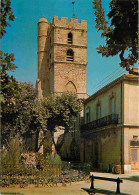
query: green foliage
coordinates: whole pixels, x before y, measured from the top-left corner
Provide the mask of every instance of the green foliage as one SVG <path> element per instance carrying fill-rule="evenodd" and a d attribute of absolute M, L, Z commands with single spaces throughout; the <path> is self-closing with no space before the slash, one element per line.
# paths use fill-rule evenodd
<path fill-rule="evenodd" d="M 102 55 L 107 57 L 112 56 L 119 54 L 121 61 L 120 65 L 128 70 L 130 70 L 130 66 L 132 66 L 137 62 L 138 58 L 138 5 L 138 1 L 136 0 L 124 0 L 126 1 L 118 0 L 111 0 L 110 4 L 110 11 L 107 15 L 110 23 L 110 27 L 108 24 L 108 20 L 106 22 L 104 9 L 102 8 L 102 4 L 101 0 L 93 0 L 94 9 L 96 10 L 95 12 L 96 20 L 95 18 L 96 24 L 95 28 L 96 27 L 98 31 L 102 30 L 102 32 L 101 36 L 105 38 L 106 45 L 102 46 L 100 45 L 97 49 L 99 54 L 100 52 Z M 128 57 L 124 58 L 125 51 L 127 54 L 128 52 Z"/>
<path fill-rule="evenodd" d="M 47 165 L 53 165 L 54 167 L 62 165 L 62 162 L 60 156 L 57 154 L 50 154 L 46 156 L 44 156 L 44 155 L 40 153 L 36 153 L 36 160 L 37 168 L 40 169 L 45 169 L 45 168 L 49 166 Z"/>
<path fill-rule="evenodd" d="M 8 73 L 10 71 L 14 71 L 16 68 L 15 64 L 13 63 L 14 61 L 14 57 L 13 53 L 9 54 L 5 53 L 5 55 L 1 50 L 0 53 L 0 58 L 1 62 L 0 66 L 1 80 L 1 97 L 0 101 L 2 110 L 1 114 L 2 116 L 2 128 L 3 130 L 5 125 L 6 126 L 8 130 L 9 126 L 8 120 L 9 122 L 10 120 L 10 124 L 13 124 L 15 119 L 15 106 L 16 96 L 18 92 L 19 88 L 18 83 L 14 77 L 13 76 L 9 76 Z M 3 131 L 2 133 L 4 133 Z"/>
<path fill-rule="evenodd" d="M 19 135 L 20 136 L 27 137 L 37 133 L 37 135 L 41 129 L 43 132 L 43 139 L 40 145 L 47 143 L 50 144 L 50 146 L 46 148 L 50 151 L 46 151 L 49 153 L 51 152 L 51 144 L 47 138 L 47 131 L 50 130 L 52 137 L 53 142 L 54 140 L 54 134 L 56 126 L 61 126 L 65 127 L 65 132 L 69 131 L 75 121 L 75 119 L 78 115 L 81 110 L 81 102 L 76 95 L 69 93 L 65 93 L 61 96 L 54 97 L 52 96 L 45 98 L 47 99 L 38 100 L 36 95 L 36 91 L 31 83 L 22 82 L 17 84 L 18 87 L 14 96 L 14 102 L 11 110 L 11 104 L 5 105 L 2 101 L 2 136 L 3 144 L 7 142 L 6 140 L 11 136 Z M 7 96 L 5 96 L 7 101 Z M 10 96 L 9 99 L 10 102 Z"/>
<path fill-rule="evenodd" d="M 95 13 L 96 17 L 95 22 L 96 22 L 96 26 L 95 26 L 98 32 L 99 31 L 101 30 L 104 31 L 101 35 L 103 38 L 105 34 L 108 30 L 108 23 L 105 18 L 105 13 L 103 7 L 102 9 L 102 5 L 101 0 L 94 0 L 93 3 L 94 5 L 94 9 L 96 9 Z"/>
<path fill-rule="evenodd" d="M 13 63 L 15 59 L 14 57 L 14 54 L 13 53 L 9 54 L 8 53 L 4 53 L 1 51 L 0 52 L 1 69 L 1 73 L 2 79 L 5 75 L 5 73 L 6 75 L 8 71 L 13 71 L 18 67 Z"/>
<path fill-rule="evenodd" d="M 48 160 L 47 156 L 45 156 L 42 154 L 38 152 L 38 153 L 35 154 L 36 158 L 36 167 L 39 169 L 43 169 L 46 165 L 47 167 L 48 161 Z"/>
<path fill-rule="evenodd" d="M 1 117 L 2 124 L 1 122 L 2 132 L 2 138 L 7 136 L 6 135 L 10 136 L 9 135 L 8 131 L 10 131 L 11 126 L 14 126 L 14 122 L 16 118 L 15 107 L 15 96 L 17 95 L 18 91 L 18 83 L 14 77 L 9 75 L 9 71 L 13 71 L 17 68 L 15 64 L 14 63 L 14 55 L 13 53 L 9 54 L 7 53 L 3 53 L 1 50 L 0 52 L 0 61 L 1 61 L 0 65 L 0 69 L 1 79 L 0 77 L 1 83 L 1 95 L 0 99 L 1 107 L 1 113 L 2 119 Z M 0 33 L 0 39 L 6 33 L 5 28 L 5 27 L 9 25 L 9 21 L 13 21 L 15 17 L 14 16 L 11 8 L 11 4 L 10 0 L 1 0 L 0 15 L 1 20 Z M 9 122 L 10 120 L 10 124 Z"/>
<path fill-rule="evenodd" d="M 86 180 L 89 179 L 89 175 L 90 171 L 88 172 L 87 173 L 83 164 L 76 164 L 76 167 L 74 164 L 70 166 L 67 163 L 61 164 L 60 157 L 56 156 L 48 156 L 46 160 L 47 164 L 42 164 L 42 167 L 39 169 L 31 168 L 27 168 L 20 166 L 13 170 L 9 170 L 9 172 L 2 172 L 2 174 L 0 180 L 0 186 L 4 187 L 8 187 L 12 184 L 20 185 L 21 188 L 25 187 L 30 184 L 32 184 L 36 186 L 36 187 L 43 186 L 53 186 L 58 184 L 59 183 L 63 183 L 61 184 L 66 185 L 68 183 Z M 40 155 L 42 160 L 43 156 L 39 154 L 39 157 L 40 159 Z M 48 163 L 49 160 L 47 159 L 52 159 Z M 45 163 L 45 161 L 42 161 L 42 163 Z M 65 167 L 62 166 L 65 164 Z M 58 164 L 53 164 L 56 163 Z M 84 171 L 81 170 L 83 169 Z"/>
<path fill-rule="evenodd" d="M 9 137 L 10 136 L 14 136 L 18 134 L 20 136 L 26 137 L 30 136 L 35 133 L 40 131 L 40 129 L 44 131 L 45 133 L 47 130 L 47 112 L 40 101 L 37 98 L 36 91 L 32 84 L 31 83 L 21 82 L 22 83 L 17 83 L 18 87 L 16 91 L 16 93 L 14 93 L 14 102 L 11 108 L 11 104 L 8 103 L 6 104 L 2 102 L 2 138 L 3 144 L 8 142 L 6 141 Z M 4 96 L 6 100 L 7 102 L 8 100 L 8 99 L 6 95 Z M 10 97 L 9 95 L 9 102 L 10 100 L 11 102 Z"/>
<path fill-rule="evenodd" d="M 13 76 L 9 76 L 8 73 L 10 71 L 14 71 L 17 67 L 14 63 L 15 58 L 13 53 L 9 54 L 8 53 L 4 53 L 0 50 L 0 65 L 1 83 L 1 96 L 0 103 L 1 101 L 4 107 L 4 111 L 6 108 L 8 104 L 13 111 L 14 97 L 14 93 L 15 95 L 18 88 L 18 84 L 16 80 Z M 14 16 L 11 8 L 11 4 L 10 0 L 1 0 L 0 15 L 1 22 L 0 31 L 0 37 L 1 37 L 6 33 L 5 28 L 5 27 L 9 25 L 8 21 L 13 21 L 15 17 Z"/>
<path fill-rule="evenodd" d="M 0 186 L 3 187 L 7 187 L 11 185 L 20 185 L 21 188 L 23 188 L 29 185 L 29 184 L 33 184 L 35 187 L 44 186 L 50 186 L 48 187 L 56 186 L 61 183 L 61 184 L 65 185 L 68 183 L 81 181 L 90 179 L 89 178 L 89 174 L 87 174 L 81 171 L 80 172 L 72 169 L 71 170 L 64 172 L 57 176 L 53 174 L 52 172 L 50 176 L 47 171 L 45 175 L 41 174 L 40 177 L 38 174 L 32 175 L 24 175 L 26 174 L 20 175 L 15 175 L 9 176 L 11 175 L 6 176 L 4 175 L 3 174 L 2 179 L 0 182 Z M 53 169 L 54 171 L 54 168 Z"/>
<path fill-rule="evenodd" d="M 50 155 L 52 152 L 52 141 L 49 137 L 49 141 L 48 139 L 43 141 L 43 147 L 44 155 Z"/>
<path fill-rule="evenodd" d="M 55 96 L 57 97 L 51 96 L 47 97 L 47 98 L 42 100 L 42 103 L 44 108 L 49 114 L 47 120 L 47 128 L 51 133 L 52 140 L 57 152 L 59 153 L 60 149 L 62 146 L 63 145 L 66 133 L 67 133 L 72 129 L 73 125 L 76 120 L 76 118 L 79 114 L 82 109 L 82 105 L 81 100 L 78 99 L 77 95 L 69 92 L 65 92 L 60 96 Z M 56 145 L 54 139 L 54 132 L 56 131 L 56 127 L 58 126 L 62 126 L 65 128 L 64 135 L 62 139 L 60 144 Z"/>
<path fill-rule="evenodd" d="M 62 162 L 60 156 L 57 154 L 51 154 L 49 155 L 48 156 L 48 164 L 51 165 L 61 166 L 62 164 Z"/>
<path fill-rule="evenodd" d="M 44 99 L 42 103 L 47 111 L 49 112 L 49 115 L 47 125 L 49 130 L 54 131 L 55 127 L 58 126 L 63 126 L 68 131 L 72 126 L 75 121 L 75 116 L 76 118 L 79 114 L 82 108 L 81 100 L 79 100 L 76 94 L 73 94 L 69 92 L 65 92 L 60 96 L 55 96 L 57 97 L 51 96 L 47 97 L 49 98 Z"/>
<path fill-rule="evenodd" d="M 0 13 L 1 24 L 0 27 L 0 39 L 6 32 L 5 27 L 10 26 L 9 22 L 7 21 L 12 21 L 16 18 L 15 17 L 12 10 L 11 5 L 11 1 L 9 0 L 1 0 Z"/>
<path fill-rule="evenodd" d="M 35 88 L 33 86 L 31 83 L 21 82 L 19 85 L 20 89 L 16 100 L 16 113 L 17 115 L 15 127 L 16 133 L 18 133 L 21 135 L 23 135 L 27 133 L 32 133 L 40 130 L 41 129 L 45 131 L 46 129 L 46 122 L 47 118 L 45 110 L 44 110 L 40 101 L 38 101 Z"/>
<path fill-rule="evenodd" d="M 2 150 L 1 155 L 1 167 L 3 172 L 4 170 L 5 164 L 6 166 L 6 170 L 8 166 L 8 170 L 6 171 L 8 171 L 14 168 L 15 167 L 17 167 L 20 163 L 20 157 L 21 153 L 20 148 L 21 148 L 20 146 L 20 142 L 18 138 L 19 137 L 14 137 L 16 138 L 11 138 L 9 142 L 8 144 L 7 142 L 7 148 L 4 150 Z"/>

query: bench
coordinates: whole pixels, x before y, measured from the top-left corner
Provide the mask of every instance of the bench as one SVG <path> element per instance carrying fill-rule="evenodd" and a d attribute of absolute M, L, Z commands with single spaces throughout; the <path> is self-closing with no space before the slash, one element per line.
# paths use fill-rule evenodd
<path fill-rule="evenodd" d="M 109 191 L 109 194 L 113 194 L 114 193 L 119 194 L 120 192 L 120 183 L 123 183 L 123 179 L 122 181 L 119 177 L 117 179 L 113 178 L 109 178 L 97 176 L 92 175 L 90 176 L 91 180 L 91 184 L 90 188 L 81 188 L 90 194 L 91 195 L 91 194 L 95 194 L 97 192 L 101 191 L 102 194 L 102 192 L 105 193 L 106 191 L 106 195 Z M 94 179 L 104 180 L 108 181 L 117 182 L 117 185 L 116 192 L 105 190 L 94 188 Z"/>

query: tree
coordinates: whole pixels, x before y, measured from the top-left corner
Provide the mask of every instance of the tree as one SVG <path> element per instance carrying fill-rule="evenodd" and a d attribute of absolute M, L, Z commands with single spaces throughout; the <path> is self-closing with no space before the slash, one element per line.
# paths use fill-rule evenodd
<path fill-rule="evenodd" d="M 17 135 L 24 137 L 26 140 L 26 138 L 31 136 L 31 138 L 33 134 L 36 135 L 36 140 L 41 129 L 44 133 L 45 134 L 47 130 L 47 123 L 48 113 L 46 109 L 43 106 L 42 102 L 38 100 L 35 88 L 33 86 L 31 83 L 21 82 L 19 85 L 20 89 L 16 100 L 16 115 L 17 113 L 15 125 L 14 134 L 19 134 Z M 36 143 L 35 150 L 38 151 L 39 146 Z"/>
<path fill-rule="evenodd" d="M 4 109 L 4 104 L 2 104 L 2 134 L 2 139 L 3 143 L 2 144 L 6 143 L 9 139 L 9 138 L 14 137 L 17 135 L 20 137 L 24 138 L 25 141 L 27 137 L 32 137 L 34 134 L 36 138 L 38 134 L 41 129 L 44 133 L 47 131 L 47 122 L 48 114 L 47 110 L 43 107 L 42 102 L 38 100 L 35 88 L 33 86 L 30 82 L 28 83 L 24 82 L 20 82 L 19 84 L 18 82 L 18 89 L 17 89 L 15 94 L 14 95 L 14 103 L 11 110 L 10 109 L 10 105 L 6 105 L 5 108 L 7 109 Z M 37 146 L 39 145 L 34 143 L 34 147 L 37 152 L 39 146 Z M 6 95 L 6 100 L 8 99 Z M 36 142 L 37 144 L 37 139 Z"/>
<path fill-rule="evenodd" d="M 12 21 L 14 21 L 15 17 L 12 10 L 11 5 L 11 1 L 9 0 L 1 0 L 0 15 L 1 22 L 0 31 L 0 38 L 2 38 L 6 32 L 5 27 L 10 26 L 9 22 Z"/>
<path fill-rule="evenodd" d="M 1 97 L 0 101 L 2 110 L 1 112 L 2 118 L 2 123 L 1 125 L 3 130 L 3 123 L 6 126 L 8 120 L 12 122 L 11 123 L 13 122 L 14 114 L 14 109 L 15 99 L 14 97 L 17 91 L 18 86 L 18 82 L 16 80 L 13 76 L 9 76 L 8 72 L 10 71 L 14 71 L 17 68 L 14 63 L 14 55 L 13 53 L 9 54 L 7 53 L 3 53 L 1 50 L 0 53 L 0 61 L 1 61 L 0 65 L 1 83 Z M 0 38 L 2 38 L 6 32 L 5 28 L 9 25 L 9 21 L 13 21 L 15 17 L 13 14 L 11 7 L 11 3 L 10 0 L 1 0 L 0 15 L 1 20 L 0 33 Z"/>
<path fill-rule="evenodd" d="M 0 101 L 1 105 L 1 122 L 2 134 L 2 138 L 4 138 L 4 135 L 7 136 L 9 135 L 11 126 L 14 126 L 14 124 L 16 117 L 15 105 L 16 101 L 16 96 L 18 92 L 19 88 L 18 82 L 16 80 L 12 75 L 10 77 L 8 73 L 9 71 L 13 71 L 16 67 L 14 63 L 13 64 L 14 59 L 14 55 L 13 54 L 3 53 L 1 50 L 0 52 L 0 57 L 1 63 L 0 67 L 1 67 L 0 71 L 1 77 L 1 97 Z"/>
<path fill-rule="evenodd" d="M 57 97 L 51 96 L 47 97 L 47 98 L 42 100 L 42 102 L 43 106 L 49 115 L 47 119 L 47 129 L 50 131 L 52 140 L 57 152 L 58 154 L 62 146 L 63 145 L 66 134 L 73 128 L 73 125 L 76 120 L 77 117 L 82 109 L 82 105 L 81 100 L 79 100 L 76 94 L 73 94 L 69 92 L 65 92 L 60 96 L 55 96 Z M 56 145 L 54 138 L 54 134 L 56 130 L 56 126 L 57 128 L 59 126 L 63 126 L 64 128 L 64 134 L 61 142 L 59 143 L 61 144 Z"/>
<path fill-rule="evenodd" d="M 6 108 L 6 104 L 9 105 L 13 104 L 14 100 L 13 100 L 14 98 L 13 97 L 16 92 L 16 87 L 17 89 L 18 84 L 16 80 L 13 76 L 9 76 L 8 73 L 10 71 L 14 71 L 17 67 L 14 63 L 15 58 L 13 53 L 9 54 L 7 53 L 3 53 L 0 49 L 0 59 L 1 63 L 0 64 L 1 82 L 1 101 L 4 105 L 5 104 L 4 109 Z M 6 32 L 5 28 L 8 26 L 10 26 L 9 22 L 14 20 L 15 18 L 11 6 L 11 1 L 9 0 L 1 0 L 0 15 L 1 22 L 0 31 L 0 38 L 2 38 Z M 11 101 L 9 102 L 6 103 L 6 101 Z M 2 107 L 3 109 L 3 104 Z"/>
<path fill-rule="evenodd" d="M 121 62 L 120 63 L 121 67 L 126 67 L 126 70 L 132 72 L 130 67 L 137 63 L 138 57 L 138 0 L 112 0 L 109 4 L 110 10 L 107 16 L 108 16 L 109 21 L 107 21 L 106 22 L 104 9 L 102 7 L 102 1 L 100 0 L 93 0 L 94 9 L 96 10 L 95 12 L 96 20 L 95 18 L 96 24 L 95 28 L 96 27 L 97 31 L 102 31 L 101 36 L 101 37 L 106 39 L 105 40 L 106 44 L 103 46 L 100 45 L 97 49 L 99 54 L 100 52 L 102 55 L 107 57 L 112 56 L 119 54 Z M 128 53 L 128 54 L 127 58 L 123 56 Z"/>

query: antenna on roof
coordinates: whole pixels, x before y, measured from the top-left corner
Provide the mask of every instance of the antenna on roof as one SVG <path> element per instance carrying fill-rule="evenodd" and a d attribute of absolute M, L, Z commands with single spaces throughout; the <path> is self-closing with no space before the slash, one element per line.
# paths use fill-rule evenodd
<path fill-rule="evenodd" d="M 72 1 L 73 7 L 73 13 L 72 18 L 75 18 L 74 8 L 76 7 L 74 7 L 75 1 Z"/>

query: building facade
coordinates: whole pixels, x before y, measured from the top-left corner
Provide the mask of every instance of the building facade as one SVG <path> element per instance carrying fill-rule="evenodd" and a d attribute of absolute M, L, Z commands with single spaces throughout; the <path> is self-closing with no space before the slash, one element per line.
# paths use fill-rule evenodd
<path fill-rule="evenodd" d="M 122 173 L 128 173 L 132 171 L 139 171 L 139 101 L 138 103 L 139 95 L 139 77 L 134 75 L 128 74 L 129 75 L 124 75 L 107 85 L 97 92 L 85 100 L 85 123 L 81 129 L 81 161 L 88 162 L 92 164 L 92 166 L 104 171 L 111 171 L 116 166 L 121 168 Z"/>
<path fill-rule="evenodd" d="M 50 24 L 49 24 L 47 20 L 43 17 L 38 21 L 38 78 L 36 83 L 38 91 L 38 97 L 40 98 L 52 94 L 59 95 L 65 91 L 71 91 L 77 94 L 79 98 L 87 98 L 86 89 L 86 78 L 87 56 L 87 21 L 81 20 L 79 24 L 78 19 L 72 18 L 69 22 L 67 18 L 63 17 L 59 20 L 57 16 L 54 16 Z"/>

